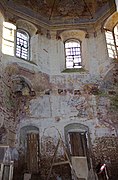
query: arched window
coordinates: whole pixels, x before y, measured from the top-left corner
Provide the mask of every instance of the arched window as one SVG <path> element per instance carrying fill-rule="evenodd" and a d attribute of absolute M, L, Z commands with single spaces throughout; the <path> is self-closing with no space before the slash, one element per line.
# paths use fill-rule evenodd
<path fill-rule="evenodd" d="M 29 60 L 29 39 L 30 41 L 29 35 L 26 31 L 19 29 L 18 29 L 16 33 L 16 56 L 23 59 L 28 60 Z"/>
<path fill-rule="evenodd" d="M 118 59 L 118 23 L 114 28 L 114 37 L 116 50 L 117 57 Z"/>
<path fill-rule="evenodd" d="M 113 29 L 112 31 L 108 30 L 106 30 L 105 35 L 106 33 L 106 38 L 107 46 L 109 57 L 114 58 L 118 58 L 118 23 Z"/>
<path fill-rule="evenodd" d="M 80 68 L 82 67 L 81 62 L 82 58 L 81 57 L 81 42 L 78 40 L 74 39 L 70 39 L 66 41 L 65 44 L 65 48 L 66 64 L 66 68 Z"/>
<path fill-rule="evenodd" d="M 2 53 L 5 54 L 12 56 L 14 56 L 14 40 L 15 34 L 16 26 L 8 22 L 3 22 L 3 30 L 2 45 Z"/>

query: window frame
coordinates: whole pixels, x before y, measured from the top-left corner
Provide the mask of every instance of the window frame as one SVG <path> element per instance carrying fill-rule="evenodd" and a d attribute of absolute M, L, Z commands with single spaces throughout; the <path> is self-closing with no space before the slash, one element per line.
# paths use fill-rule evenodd
<path fill-rule="evenodd" d="M 118 39 L 116 39 L 115 35 L 116 37 L 114 30 L 117 25 L 117 30 L 118 28 L 118 21 L 113 28 L 113 31 L 112 31 L 114 42 L 116 54 L 116 58 L 118 58 L 118 46 L 116 42 Z M 118 30 L 117 31 L 118 33 Z M 117 36 L 118 36 L 118 35 L 117 34 Z"/>
<path fill-rule="evenodd" d="M 13 24 L 9 22 L 5 21 L 3 23 L 2 41 L 2 53 L 7 55 L 14 56 L 15 46 L 15 34 L 16 26 Z M 7 34 L 9 36 L 5 37 L 5 33 L 6 29 L 8 31 Z M 8 47 L 11 49 L 6 52 L 6 47 Z M 10 37 L 11 35 L 11 39 Z"/>
<path fill-rule="evenodd" d="M 74 69 L 81 69 L 82 67 L 82 42 L 80 39 L 72 38 L 68 38 L 70 39 L 66 39 L 65 43 L 64 41 L 64 46 L 65 60 L 65 69 L 71 69 L 69 70 Z M 67 61 L 66 48 L 67 50 L 66 46 L 66 42 L 67 44 L 69 42 L 75 42 L 79 44 L 80 46 L 80 54 L 81 62 L 80 63 L 81 65 L 77 66 L 78 67 L 74 66 L 69 68 L 68 66 L 67 68 L 67 63 L 66 65 Z M 73 56 L 76 57 L 76 55 Z M 77 62 L 79 63 L 79 61 Z M 72 47 L 71 46 L 71 48 L 72 48 Z"/>
<path fill-rule="evenodd" d="M 87 137 L 87 133 L 86 131 L 84 132 L 78 131 L 80 132 L 76 131 L 73 131 L 68 133 L 69 138 L 70 152 L 71 156 L 80 156 L 87 157 L 87 155 L 88 153 L 87 154 L 88 148 L 87 143 L 87 139 L 86 135 Z"/>
<path fill-rule="evenodd" d="M 17 29 L 16 30 L 15 43 L 15 56 L 18 58 L 22 59 L 26 61 L 30 61 L 30 39 L 31 39 L 30 35 L 26 30 L 19 28 Z M 19 56 L 17 56 L 17 34 L 18 32 L 22 34 L 25 34 L 27 36 L 28 40 L 27 41 L 28 45 L 26 46 L 28 46 L 27 53 L 27 59 L 26 59 L 22 57 L 21 58 L 21 54 L 19 58 Z"/>
<path fill-rule="evenodd" d="M 108 56 L 112 58 L 112 59 L 117 58 L 118 58 L 118 45 L 116 44 L 116 40 L 117 40 L 115 36 L 116 36 L 114 30 L 117 25 L 118 27 L 118 21 L 113 28 L 111 29 L 113 30 L 107 30 L 109 29 L 105 28 L 105 36 L 107 48 Z M 107 36 L 106 38 L 107 34 L 107 33 L 111 33 L 113 44 L 109 44 L 108 41 Z M 114 49 L 112 57 L 110 55 L 108 45 L 112 47 L 114 47 Z"/>

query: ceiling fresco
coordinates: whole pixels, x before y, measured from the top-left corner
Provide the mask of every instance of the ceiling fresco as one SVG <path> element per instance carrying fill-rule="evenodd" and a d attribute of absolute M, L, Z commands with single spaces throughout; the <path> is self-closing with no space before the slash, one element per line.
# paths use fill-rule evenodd
<path fill-rule="evenodd" d="M 86 18 L 91 19 L 95 17 L 96 13 L 98 13 L 101 7 L 105 7 L 109 2 L 109 0 L 21 0 L 11 0 L 15 3 L 21 6 L 23 6 L 32 10 L 35 12 L 39 13 L 40 15 L 50 19 L 63 18 Z"/>
<path fill-rule="evenodd" d="M 114 0 L 4 0 L 0 1 L 0 5 L 1 3 L 5 10 L 7 8 L 8 16 L 9 17 L 11 13 L 15 14 L 21 17 L 25 15 L 25 16 L 29 18 L 29 20 L 33 20 L 34 22 L 34 18 L 39 24 L 43 24 L 47 26 L 53 27 L 53 26 L 57 27 L 65 25 L 80 25 L 83 23 L 91 23 L 96 22 L 99 18 L 104 16 L 106 12 L 112 13 L 111 9 L 116 6 Z"/>

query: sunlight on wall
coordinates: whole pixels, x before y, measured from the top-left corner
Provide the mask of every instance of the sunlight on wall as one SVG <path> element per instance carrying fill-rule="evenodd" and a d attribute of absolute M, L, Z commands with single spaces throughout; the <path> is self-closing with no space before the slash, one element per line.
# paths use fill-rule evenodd
<path fill-rule="evenodd" d="M 14 46 L 15 34 L 16 26 L 10 23 L 6 22 L 4 22 L 3 25 L 3 32 L 2 47 L 2 53 L 5 54 L 9 55 L 14 56 Z"/>

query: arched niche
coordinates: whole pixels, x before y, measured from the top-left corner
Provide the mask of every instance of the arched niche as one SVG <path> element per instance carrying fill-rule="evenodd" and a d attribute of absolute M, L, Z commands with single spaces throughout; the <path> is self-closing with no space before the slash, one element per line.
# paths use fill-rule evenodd
<path fill-rule="evenodd" d="M 22 127 L 20 130 L 20 145 L 21 143 L 24 147 L 25 146 L 25 142 L 27 138 L 27 134 L 33 132 L 37 134 L 39 134 L 39 128 L 35 126 L 31 125 L 29 125 Z"/>
<path fill-rule="evenodd" d="M 66 30 L 60 33 L 60 36 L 62 41 L 62 45 L 64 49 L 65 52 L 65 48 L 64 46 L 66 41 L 68 40 L 68 41 L 72 39 L 77 40 L 81 42 L 81 48 L 80 46 L 81 52 L 81 57 L 82 57 L 81 61 L 81 65 L 80 67 L 87 69 L 89 68 L 89 61 L 87 55 L 88 51 L 87 44 L 87 32 L 83 30 L 79 30 L 80 29 L 76 30 L 67 30 L 66 32 Z M 68 67 L 65 67 L 66 60 L 66 58 L 65 61 L 62 62 L 62 68 L 63 70 Z M 64 53 L 64 59 L 65 57 L 65 55 Z"/>
<path fill-rule="evenodd" d="M 85 158 L 86 160 L 87 169 L 89 169 L 90 170 L 92 166 L 91 161 L 91 145 L 89 133 L 89 129 L 86 125 L 78 123 L 71 123 L 73 124 L 69 124 L 64 127 L 65 136 L 66 144 L 70 158 L 74 159 L 73 158 L 73 157 L 78 158 Z"/>
<path fill-rule="evenodd" d="M 35 126 L 31 125 L 29 125 L 22 127 L 20 130 L 20 146 L 23 151 L 22 150 L 22 154 L 24 154 L 24 158 L 23 160 L 24 162 L 22 163 L 26 163 L 26 168 L 25 166 L 24 171 L 28 170 L 28 172 L 33 173 L 31 174 L 36 173 L 36 174 L 39 173 L 39 150 L 40 152 L 39 147 L 39 128 Z"/>
<path fill-rule="evenodd" d="M 78 123 L 73 123 L 66 125 L 64 128 L 65 138 L 67 143 L 67 139 L 68 133 L 73 131 L 74 132 L 89 132 L 89 131 L 88 127 L 82 124 Z"/>
<path fill-rule="evenodd" d="M 72 39 L 80 39 L 81 41 L 85 38 L 86 32 L 82 30 L 69 30 L 67 31 L 62 31 L 64 32 L 60 33 L 60 36 L 62 40 L 62 41 L 66 41 L 66 40 L 74 38 Z"/>
<path fill-rule="evenodd" d="M 69 150 L 69 141 L 68 136 L 70 132 L 75 132 L 86 133 L 88 137 L 87 137 L 89 142 L 90 138 L 89 137 L 89 128 L 86 126 L 82 124 L 78 123 L 72 123 L 70 124 L 69 124 L 64 127 L 65 141 L 68 148 Z"/>
<path fill-rule="evenodd" d="M 22 76 L 17 76 L 13 78 L 13 84 L 14 88 L 13 86 L 14 93 L 18 94 L 16 93 L 20 94 L 19 93 L 23 95 L 29 95 L 34 96 L 35 94 L 35 92 L 30 81 L 26 78 Z"/>
<path fill-rule="evenodd" d="M 19 19 L 18 21 L 17 19 L 16 25 L 18 29 L 22 29 L 26 31 L 30 34 L 31 37 L 36 34 L 37 30 L 37 27 L 33 24 L 25 20 L 21 19 Z"/>

